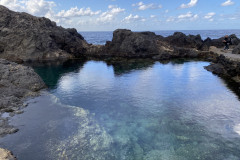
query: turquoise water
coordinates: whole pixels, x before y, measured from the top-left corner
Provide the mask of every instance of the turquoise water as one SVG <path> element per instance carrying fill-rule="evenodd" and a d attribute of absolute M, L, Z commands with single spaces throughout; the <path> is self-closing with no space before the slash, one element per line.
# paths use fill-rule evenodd
<path fill-rule="evenodd" d="M 39 97 L 29 101 L 29 105 L 26 109 L 24 114 L 14 117 L 11 123 L 21 128 L 18 133 L 0 139 L 0 145 L 13 151 L 22 160 L 35 159 L 77 159 L 81 160 L 88 159 L 133 160 L 240 160 L 240 102 L 238 96 L 228 87 L 229 83 L 204 69 L 209 63 L 198 61 L 174 61 L 162 63 L 149 60 L 116 60 L 98 61 L 92 60 L 88 61 L 70 62 L 56 65 L 35 66 L 35 70 L 41 75 L 50 88 Z"/>

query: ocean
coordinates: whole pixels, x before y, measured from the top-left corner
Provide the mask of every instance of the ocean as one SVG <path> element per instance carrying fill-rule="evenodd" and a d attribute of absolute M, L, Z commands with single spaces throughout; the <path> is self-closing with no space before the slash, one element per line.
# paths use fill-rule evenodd
<path fill-rule="evenodd" d="M 200 34 L 200 35 L 204 41 L 207 37 L 208 37 L 212 39 L 216 39 L 224 36 L 227 35 L 235 34 L 239 39 L 240 37 L 240 29 L 238 30 L 177 30 L 171 30 L 155 31 L 151 31 L 154 32 L 158 35 L 162 35 L 162 36 L 166 37 L 173 34 L 175 32 L 181 32 L 187 35 L 192 34 L 190 35 L 195 35 Z M 91 43 L 97 45 L 103 45 L 107 42 L 105 41 L 111 41 L 112 39 L 113 32 L 111 31 L 103 31 L 101 32 L 79 32 L 85 39 L 88 43 Z"/>

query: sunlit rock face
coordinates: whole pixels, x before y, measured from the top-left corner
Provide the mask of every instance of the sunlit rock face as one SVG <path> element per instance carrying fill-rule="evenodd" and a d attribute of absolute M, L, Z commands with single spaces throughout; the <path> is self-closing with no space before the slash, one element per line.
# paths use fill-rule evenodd
<path fill-rule="evenodd" d="M 12 155 L 13 154 L 9 151 L 5 149 L 1 148 L 0 149 L 0 159 L 3 160 L 16 160 L 16 157 Z"/>
<path fill-rule="evenodd" d="M 67 59 L 80 56 L 86 51 L 87 43 L 81 35 L 74 29 L 65 29 L 56 25 L 56 23 L 48 19 L 43 17 L 39 18 L 25 13 L 14 12 L 10 10 L 5 7 L 0 5 L 0 57 L 14 61 L 39 60 L 46 60 Z"/>

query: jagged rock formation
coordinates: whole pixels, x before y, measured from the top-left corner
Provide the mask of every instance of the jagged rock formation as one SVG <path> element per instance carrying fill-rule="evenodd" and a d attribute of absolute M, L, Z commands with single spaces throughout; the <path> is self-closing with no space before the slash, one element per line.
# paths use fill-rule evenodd
<path fill-rule="evenodd" d="M 13 156 L 12 152 L 9 151 L 5 149 L 1 148 L 0 149 L 0 159 L 3 160 L 16 160 L 16 158 L 17 157 Z"/>
<path fill-rule="evenodd" d="M 190 35 L 186 36 L 184 33 L 179 32 L 175 32 L 174 34 L 163 39 L 166 41 L 171 45 L 174 46 L 178 47 L 191 48 L 200 49 L 203 44 L 203 41 L 200 35 Z"/>
<path fill-rule="evenodd" d="M 0 115 L 5 112 L 8 113 L 12 115 L 16 114 L 21 113 L 21 109 L 24 107 L 23 104 L 24 99 L 30 96 L 35 96 L 39 90 L 45 88 L 45 85 L 41 78 L 36 74 L 32 68 L 21 65 L 15 64 L 17 63 L 7 61 L 7 60 L 0 59 Z M 17 130 L 18 129 L 11 127 L 13 126 L 9 126 L 7 122 L 8 122 L 6 118 L 0 116 L 0 136 L 7 134 L 16 132 Z"/>
<path fill-rule="evenodd" d="M 134 58 L 138 57 L 145 58 L 152 58 L 156 60 L 167 60 L 173 58 L 196 58 L 202 52 L 200 49 L 204 50 L 208 50 L 209 46 L 204 47 L 204 43 L 199 35 L 195 36 L 191 35 L 187 36 L 185 34 L 177 32 L 173 35 L 165 38 L 161 36 L 156 35 L 152 32 L 133 32 L 130 30 L 122 29 L 118 29 L 113 32 L 113 37 L 112 41 L 107 42 L 105 46 L 94 46 L 93 44 L 85 55 L 88 56 L 99 56 L 97 57 L 106 56 L 123 57 Z"/>
<path fill-rule="evenodd" d="M 135 58 L 139 57 L 144 58 L 150 58 L 163 52 L 167 52 L 169 50 L 174 50 L 168 44 L 160 40 L 164 37 L 155 35 L 155 33 L 151 32 L 132 32 L 131 30 L 123 29 L 118 29 L 113 32 L 113 37 L 112 41 L 108 41 L 105 46 L 91 46 L 89 50 L 88 49 L 87 57 L 88 55 L 95 56 L 107 56 L 124 57 Z"/>
<path fill-rule="evenodd" d="M 14 12 L 10 10 L 5 7 L 0 5 L 0 58 L 8 59 L 12 61 L 43 60 L 68 59 L 74 57 L 79 57 L 85 52 L 88 45 L 82 36 L 74 29 L 65 29 L 56 25 L 57 24 L 44 17 L 40 18 L 24 13 Z"/>

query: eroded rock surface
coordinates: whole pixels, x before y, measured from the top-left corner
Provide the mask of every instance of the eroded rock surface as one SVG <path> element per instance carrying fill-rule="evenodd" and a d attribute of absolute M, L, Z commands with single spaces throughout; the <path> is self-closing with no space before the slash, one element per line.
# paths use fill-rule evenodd
<path fill-rule="evenodd" d="M 0 58 L 7 59 L 13 61 L 41 60 L 67 59 L 81 56 L 85 52 L 88 45 L 82 36 L 78 33 L 76 29 L 65 29 L 56 25 L 56 23 L 48 19 L 43 17 L 41 18 L 30 15 L 26 13 L 13 12 L 5 7 L 0 5 Z"/>

